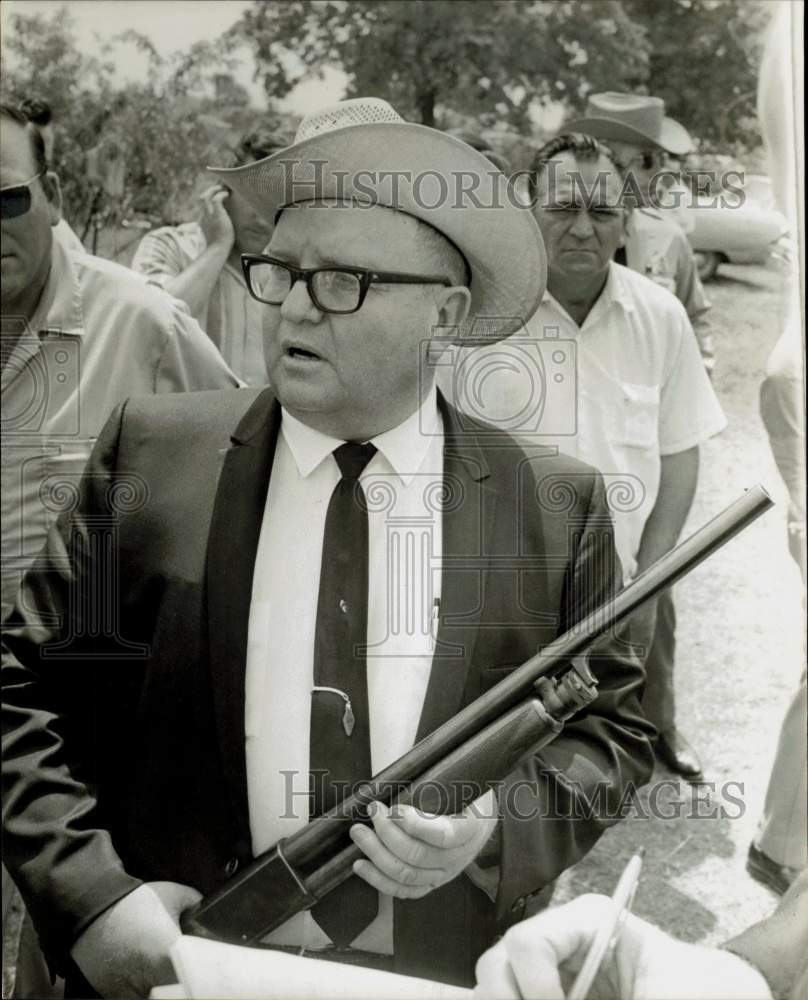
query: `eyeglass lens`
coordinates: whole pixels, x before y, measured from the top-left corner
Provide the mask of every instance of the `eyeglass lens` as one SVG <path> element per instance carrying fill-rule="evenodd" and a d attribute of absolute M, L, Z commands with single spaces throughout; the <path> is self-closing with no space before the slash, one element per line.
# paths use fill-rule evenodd
<path fill-rule="evenodd" d="M 31 206 L 31 191 L 27 185 L 14 186 L 0 192 L 0 216 L 5 219 L 9 219 L 21 216 L 27 213 Z"/>
<path fill-rule="evenodd" d="M 326 270 L 315 273 L 311 280 L 311 288 L 317 305 L 327 310 L 342 311 L 351 311 L 357 307 L 361 296 L 361 284 L 358 276 L 347 272 Z M 264 302 L 274 305 L 281 305 L 292 288 L 292 274 L 281 266 L 265 262 L 256 262 L 250 266 L 250 280 L 255 292 Z"/>

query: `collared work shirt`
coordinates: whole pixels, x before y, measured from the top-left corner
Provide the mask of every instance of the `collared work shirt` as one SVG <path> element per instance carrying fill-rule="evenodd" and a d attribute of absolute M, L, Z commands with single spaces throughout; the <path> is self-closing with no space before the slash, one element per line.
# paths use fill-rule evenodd
<path fill-rule="evenodd" d="M 241 272 L 226 262 L 210 292 L 206 308 L 196 317 L 231 369 L 249 386 L 265 386 L 268 381 L 262 343 L 262 316 L 267 308 L 251 297 Z M 147 234 L 140 243 L 132 262 L 132 269 L 146 276 L 149 283 L 162 287 L 189 267 L 207 248 L 205 237 L 198 223 L 193 222 L 174 227 L 163 227 Z"/>
<path fill-rule="evenodd" d="M 699 276 L 694 254 L 686 235 L 674 219 L 655 208 L 641 208 L 632 212 L 629 218 L 625 250 L 627 266 L 650 279 L 675 295 L 684 306 L 696 336 L 706 369 L 711 372 L 715 365 L 715 352 L 711 325 L 707 316 L 710 305 Z"/>
<path fill-rule="evenodd" d="M 303 425 L 284 411 L 272 470 L 254 572 L 248 636 L 245 727 L 249 809 L 253 851 L 257 856 L 306 824 L 309 818 L 309 739 L 315 629 L 326 512 L 340 473 L 331 452 L 344 443 Z M 441 584 L 442 517 L 437 496 L 443 480 L 443 430 L 434 389 L 420 409 L 400 425 L 372 439 L 377 450 L 360 479 L 367 500 L 369 553 L 367 678 L 372 769 L 375 774 L 413 747 L 434 653 L 433 618 Z M 272 943 L 322 948 L 330 941 L 307 911 L 290 919 L 267 939 Z M 392 954 L 392 898 L 381 895 L 379 914 L 351 945 L 356 948 Z"/>
<path fill-rule="evenodd" d="M 116 405 L 133 395 L 235 387 L 239 382 L 182 304 L 164 293 L 149 288 L 126 268 L 101 258 L 67 251 L 58 240 L 53 240 L 51 272 L 35 315 L 17 342 L 2 375 L 2 598 L 4 614 L 10 609 L 23 574 L 41 548 L 49 528 L 61 511 L 68 508 L 98 433 Z M 14 321 L 4 316 L 4 325 Z"/>
<path fill-rule="evenodd" d="M 524 329 L 489 347 L 457 350 L 443 366 L 440 384 L 451 400 L 471 414 L 510 431 L 529 450 L 549 445 L 591 464 L 603 473 L 615 526 L 616 545 L 626 575 L 633 575 L 644 526 L 658 496 L 662 457 L 690 449 L 722 430 L 727 422 L 703 367 L 685 310 L 671 294 L 630 269 L 611 262 L 606 285 L 580 328 L 549 292 Z"/>

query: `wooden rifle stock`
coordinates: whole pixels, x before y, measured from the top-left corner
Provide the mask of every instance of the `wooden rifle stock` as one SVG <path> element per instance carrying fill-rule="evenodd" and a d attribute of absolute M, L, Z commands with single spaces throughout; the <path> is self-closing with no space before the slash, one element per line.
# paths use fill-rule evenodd
<path fill-rule="evenodd" d="M 307 908 L 351 875 L 351 863 L 364 855 L 346 836 L 351 822 L 367 822 L 366 806 L 373 801 L 413 803 L 428 812 L 457 812 L 510 772 L 521 757 L 551 741 L 562 730 L 564 721 L 596 698 L 596 684 L 586 664 L 585 654 L 598 639 L 693 569 L 765 511 L 774 503 L 758 484 L 636 578 L 619 593 L 540 651 L 331 810 L 279 843 L 182 916 L 184 932 L 242 944 L 256 943 L 294 914 Z"/>

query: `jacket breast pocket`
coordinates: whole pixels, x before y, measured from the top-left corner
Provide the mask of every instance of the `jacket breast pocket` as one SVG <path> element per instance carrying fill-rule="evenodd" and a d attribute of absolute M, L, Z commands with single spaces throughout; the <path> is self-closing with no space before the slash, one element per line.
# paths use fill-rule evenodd
<path fill-rule="evenodd" d="M 660 403 L 660 392 L 658 386 L 650 386 L 624 382 L 620 382 L 621 405 L 615 408 L 613 432 L 613 440 L 624 447 L 647 450 L 655 447 L 659 434 L 658 426 Z"/>

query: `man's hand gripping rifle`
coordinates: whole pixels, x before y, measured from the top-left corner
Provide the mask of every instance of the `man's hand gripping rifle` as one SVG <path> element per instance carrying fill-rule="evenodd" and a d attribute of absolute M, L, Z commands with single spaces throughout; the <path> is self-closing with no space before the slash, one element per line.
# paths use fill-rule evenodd
<path fill-rule="evenodd" d="M 366 806 L 373 801 L 414 805 L 427 813 L 457 813 L 486 789 L 507 776 L 523 756 L 551 742 L 562 730 L 566 720 L 596 699 L 597 687 L 584 655 L 599 638 L 693 569 L 773 504 L 764 488 L 757 485 L 630 583 L 626 588 L 539 652 L 338 805 L 274 847 L 183 916 L 184 932 L 239 944 L 256 943 L 296 913 L 310 907 L 332 889 L 352 875 L 352 862 L 364 856 L 346 835 L 351 822 L 367 822 Z"/>

